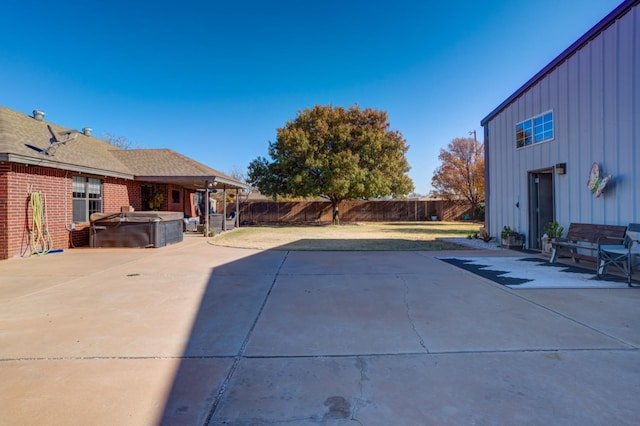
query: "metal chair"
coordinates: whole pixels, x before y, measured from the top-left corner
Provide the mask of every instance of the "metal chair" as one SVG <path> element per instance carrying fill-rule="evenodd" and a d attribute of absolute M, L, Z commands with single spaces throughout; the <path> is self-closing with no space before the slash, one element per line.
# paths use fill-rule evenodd
<path fill-rule="evenodd" d="M 602 244 L 598 243 L 598 268 L 597 275 L 600 279 L 606 272 L 609 265 L 613 265 L 625 275 L 627 279 L 628 286 L 631 287 L 631 278 L 633 271 L 633 267 L 640 259 L 640 224 L 636 223 L 632 223 L 628 226 L 625 238 L 621 240 L 621 244 Z"/>

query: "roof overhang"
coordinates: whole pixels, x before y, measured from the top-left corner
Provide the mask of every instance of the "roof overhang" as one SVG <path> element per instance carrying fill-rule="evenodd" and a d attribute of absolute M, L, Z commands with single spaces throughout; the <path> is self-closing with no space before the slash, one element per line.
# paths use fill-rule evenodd
<path fill-rule="evenodd" d="M 213 175 L 209 176 L 136 176 L 129 174 L 94 168 L 81 166 L 53 161 L 44 158 L 40 158 L 4 153 L 0 153 L 0 162 L 4 162 L 20 164 L 31 166 L 38 166 L 85 174 L 98 176 L 111 177 L 135 181 L 152 182 L 177 185 L 188 189 L 197 190 L 205 190 L 207 186 L 219 189 L 230 189 L 249 190 L 249 185 L 225 177 Z"/>
<path fill-rule="evenodd" d="M 247 190 L 249 189 L 249 185 L 233 180 L 228 179 L 220 176 L 135 176 L 136 181 L 152 182 L 172 184 L 195 190 L 201 189 L 202 190 L 206 189 L 208 185 L 217 189 L 232 189 Z"/>
<path fill-rule="evenodd" d="M 0 162 L 8 162 L 33 166 L 39 166 L 80 173 L 107 177 L 111 177 L 131 180 L 135 179 L 133 175 L 129 174 L 94 168 L 47 160 L 46 158 L 37 158 L 12 154 L 0 153 Z"/>

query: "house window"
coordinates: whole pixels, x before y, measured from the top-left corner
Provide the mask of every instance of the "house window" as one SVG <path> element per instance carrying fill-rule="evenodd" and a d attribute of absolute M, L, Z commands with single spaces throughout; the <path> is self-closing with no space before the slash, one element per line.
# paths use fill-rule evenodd
<path fill-rule="evenodd" d="M 102 183 L 99 179 L 77 176 L 73 176 L 73 220 L 75 223 L 84 222 L 88 222 L 91 214 L 102 211 Z"/>
<path fill-rule="evenodd" d="M 533 144 L 550 140 L 554 138 L 553 119 L 553 112 L 550 111 L 523 121 L 516 124 L 516 143 L 518 148 L 519 148 Z"/>

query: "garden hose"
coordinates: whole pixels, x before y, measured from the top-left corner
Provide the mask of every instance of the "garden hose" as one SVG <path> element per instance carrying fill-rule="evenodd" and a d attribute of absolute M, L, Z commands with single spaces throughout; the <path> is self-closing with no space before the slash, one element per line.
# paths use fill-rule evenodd
<path fill-rule="evenodd" d="M 31 237 L 30 241 L 31 251 L 30 255 L 40 255 L 48 253 L 51 248 L 51 240 L 48 232 L 46 220 L 44 199 L 41 193 L 37 192 L 30 192 L 30 205 L 32 212 L 32 224 L 30 232 Z"/>

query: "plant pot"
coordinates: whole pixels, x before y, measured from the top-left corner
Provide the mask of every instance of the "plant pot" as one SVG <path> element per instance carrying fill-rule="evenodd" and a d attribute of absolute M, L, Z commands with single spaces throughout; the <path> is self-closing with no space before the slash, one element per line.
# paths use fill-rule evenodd
<path fill-rule="evenodd" d="M 501 243 L 502 247 L 508 248 L 511 249 L 522 249 L 524 244 L 524 237 L 521 235 L 509 235 L 509 236 L 501 238 Z"/>
<path fill-rule="evenodd" d="M 431 218 L 432 221 L 436 221 L 438 220 L 438 216 L 436 215 L 432 215 Z"/>
<path fill-rule="evenodd" d="M 552 243 L 556 240 L 549 238 L 545 238 L 543 237 L 541 241 L 542 254 L 550 256 L 552 251 Z"/>

